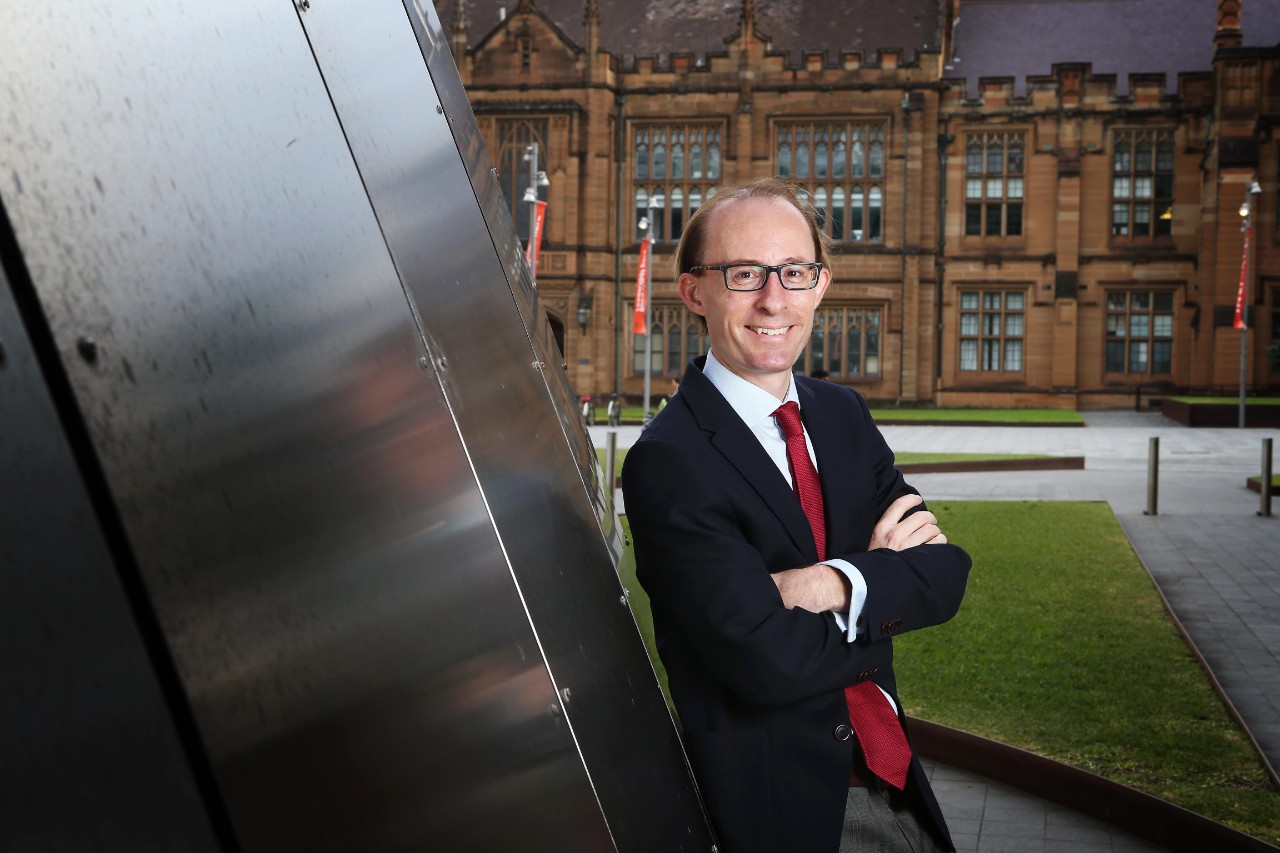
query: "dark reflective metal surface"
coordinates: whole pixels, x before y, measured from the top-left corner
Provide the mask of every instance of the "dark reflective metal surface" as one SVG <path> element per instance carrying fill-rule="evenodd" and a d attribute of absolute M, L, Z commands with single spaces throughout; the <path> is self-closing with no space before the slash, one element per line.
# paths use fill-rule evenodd
<path fill-rule="evenodd" d="M 105 478 L 101 499 L 119 522 L 123 562 L 135 566 L 194 715 L 196 734 L 240 848 L 246 849 L 707 850 L 711 844 L 678 743 L 612 566 L 616 544 L 593 454 L 575 412 L 508 217 L 497 220 L 496 184 L 446 50 L 432 9 L 394 2 L 135 6 L 101 2 L 0 8 L 0 103 L 0 195 L 52 344 L 45 367 L 65 379 L 88 446 Z M 106 572 L 90 509 L 68 535 Z M 176 806 L 173 819 L 201 838 L 208 828 Z M 40 524 L 57 524 L 63 511 L 33 500 Z M 22 470 L 9 453 L 0 476 Z M 75 492 L 74 476 L 52 487 Z"/>
<path fill-rule="evenodd" d="M 6 274 L 0 268 L 0 848 L 6 851 L 163 850 L 210 851 L 218 849 L 205 811 L 83 483 L 15 303 Z"/>

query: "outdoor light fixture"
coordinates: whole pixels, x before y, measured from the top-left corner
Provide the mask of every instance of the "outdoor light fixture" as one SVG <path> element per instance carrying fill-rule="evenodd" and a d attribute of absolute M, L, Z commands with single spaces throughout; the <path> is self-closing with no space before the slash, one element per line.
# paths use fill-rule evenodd
<path fill-rule="evenodd" d="M 583 292 L 579 298 L 577 312 L 577 321 L 583 334 L 585 334 L 589 321 L 591 310 L 593 306 L 593 294 L 589 292 Z"/>

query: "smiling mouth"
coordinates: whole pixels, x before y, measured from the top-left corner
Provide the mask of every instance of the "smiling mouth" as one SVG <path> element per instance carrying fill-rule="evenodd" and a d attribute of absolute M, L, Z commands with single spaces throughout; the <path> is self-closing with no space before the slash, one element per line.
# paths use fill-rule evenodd
<path fill-rule="evenodd" d="M 767 336 L 781 336 L 786 334 L 790 327 L 789 326 L 781 327 L 768 327 L 752 326 L 748 328 L 756 334 Z"/>

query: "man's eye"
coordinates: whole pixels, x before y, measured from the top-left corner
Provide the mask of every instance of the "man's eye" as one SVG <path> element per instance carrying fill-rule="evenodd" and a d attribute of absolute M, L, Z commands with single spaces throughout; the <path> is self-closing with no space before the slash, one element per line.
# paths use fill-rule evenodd
<path fill-rule="evenodd" d="M 807 268 L 796 266 L 791 266 L 783 268 L 783 273 L 787 278 L 796 279 L 803 278 L 807 272 Z"/>
<path fill-rule="evenodd" d="M 755 268 L 746 267 L 734 270 L 733 277 L 736 280 L 745 282 L 754 280 L 758 276 L 758 272 Z"/>

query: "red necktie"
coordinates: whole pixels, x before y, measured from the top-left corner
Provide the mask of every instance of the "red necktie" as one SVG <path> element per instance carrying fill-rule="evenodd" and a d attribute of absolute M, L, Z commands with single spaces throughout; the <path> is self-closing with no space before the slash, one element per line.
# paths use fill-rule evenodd
<path fill-rule="evenodd" d="M 845 696 L 851 724 L 861 746 L 868 768 L 879 777 L 900 790 L 904 788 L 912 753 L 901 726 L 885 695 L 874 683 L 868 680 L 845 688 Z M 798 404 L 794 401 L 785 403 L 773 413 L 783 432 L 787 447 L 787 455 L 795 490 L 811 528 L 819 559 L 826 559 L 826 541 L 824 509 L 820 480 L 808 452 Z"/>

